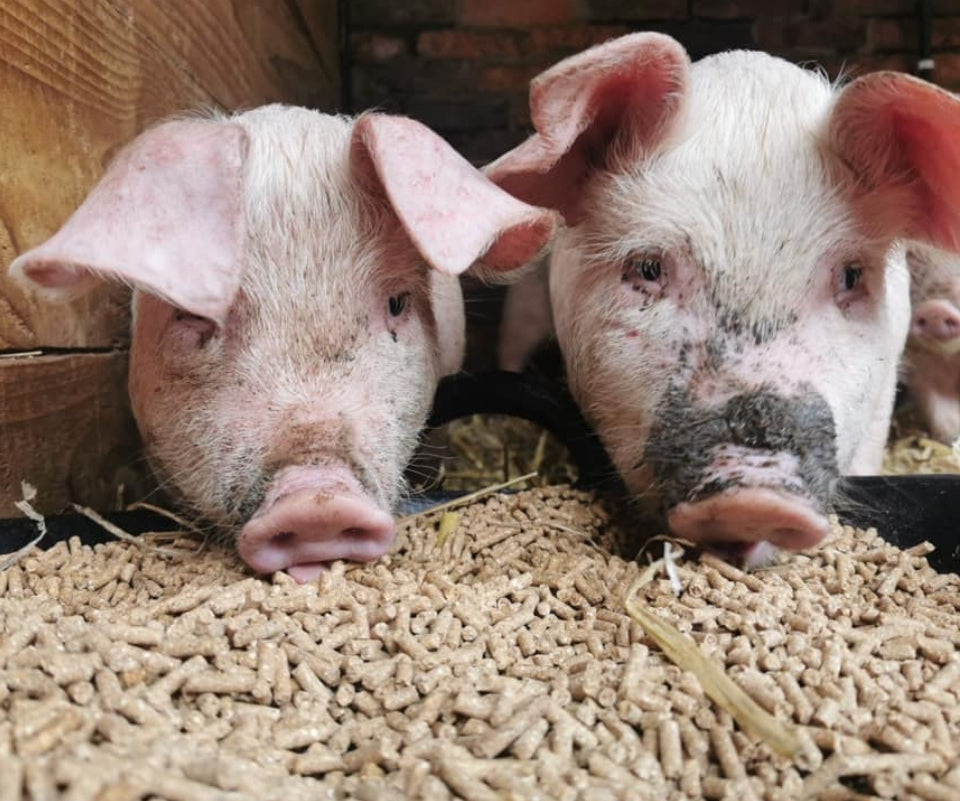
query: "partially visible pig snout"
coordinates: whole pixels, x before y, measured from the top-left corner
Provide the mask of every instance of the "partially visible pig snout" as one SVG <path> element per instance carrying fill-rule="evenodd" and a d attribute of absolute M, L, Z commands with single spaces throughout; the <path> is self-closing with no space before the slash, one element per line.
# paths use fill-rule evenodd
<path fill-rule="evenodd" d="M 951 354 L 960 350 L 960 312 L 954 304 L 948 300 L 938 298 L 924 301 L 913 311 L 910 334 L 912 344 L 937 352 Z"/>
<path fill-rule="evenodd" d="M 392 516 L 373 499 L 346 468 L 325 465 L 288 467 L 278 472 L 271 483 L 259 508 L 241 530 L 237 539 L 238 553 L 250 567 L 261 574 L 285 569 L 298 583 L 315 579 L 329 563 L 336 560 L 373 561 L 388 551 L 396 530 Z"/>
<path fill-rule="evenodd" d="M 811 390 L 789 397 L 764 389 L 734 396 L 719 407 L 695 407 L 681 390 L 671 392 L 660 407 L 660 421 L 654 427 L 644 455 L 663 500 L 668 526 L 675 535 L 712 547 L 752 564 L 762 560 L 766 542 L 796 551 L 818 544 L 828 531 L 826 511 L 838 474 L 833 416 L 825 400 Z"/>

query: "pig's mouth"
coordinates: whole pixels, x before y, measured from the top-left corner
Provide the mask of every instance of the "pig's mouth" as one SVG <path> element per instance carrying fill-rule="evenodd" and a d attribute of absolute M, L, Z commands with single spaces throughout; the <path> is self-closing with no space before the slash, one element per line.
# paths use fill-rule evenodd
<path fill-rule="evenodd" d="M 680 391 L 669 392 L 662 424 L 653 429 L 644 454 L 655 475 L 669 529 L 676 535 L 705 546 L 734 561 L 754 565 L 767 560 L 775 547 L 801 551 L 820 543 L 829 528 L 826 512 L 837 478 L 833 417 L 824 399 L 812 391 L 788 398 L 763 389 L 731 398 L 721 408 L 695 408 Z"/>

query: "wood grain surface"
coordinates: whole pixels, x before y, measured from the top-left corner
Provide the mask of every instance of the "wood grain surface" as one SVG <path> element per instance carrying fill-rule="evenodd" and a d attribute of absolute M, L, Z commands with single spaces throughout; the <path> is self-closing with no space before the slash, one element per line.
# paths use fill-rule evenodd
<path fill-rule="evenodd" d="M 0 358 L 0 453 L 0 518 L 20 515 L 12 502 L 21 498 L 21 481 L 27 481 L 39 489 L 35 506 L 45 513 L 63 510 L 71 500 L 108 510 L 115 507 L 119 487 L 124 486 L 127 500 L 138 495 L 148 486 L 135 427 L 129 409 L 126 393 L 116 391 L 125 385 L 127 357 L 123 351 L 104 353 L 12 358 Z"/>

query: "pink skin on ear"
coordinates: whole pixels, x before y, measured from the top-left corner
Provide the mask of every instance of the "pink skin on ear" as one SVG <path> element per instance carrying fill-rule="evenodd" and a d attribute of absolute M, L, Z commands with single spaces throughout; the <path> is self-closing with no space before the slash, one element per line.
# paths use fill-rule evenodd
<path fill-rule="evenodd" d="M 884 231 L 896 231 L 903 237 L 927 242 L 960 253 L 960 101 L 945 91 L 908 75 L 897 73 L 872 73 L 853 82 L 839 93 L 829 124 L 829 138 L 842 164 L 853 173 L 855 200 L 863 222 Z"/>
<path fill-rule="evenodd" d="M 534 258 L 551 237 L 555 226 L 554 214 L 517 200 L 493 184 L 437 135 L 421 124 L 406 118 L 369 114 L 360 118 L 355 125 L 353 137 L 353 156 L 357 167 L 364 179 L 378 182 L 411 240 L 426 261 L 435 269 L 448 274 L 461 274 L 480 258 L 488 268 L 496 270 L 514 269 Z"/>
<path fill-rule="evenodd" d="M 559 209 L 569 224 L 574 222 L 583 176 L 593 165 L 605 165 L 612 148 L 627 161 L 635 160 L 666 135 L 683 102 L 690 64 L 687 54 L 674 39 L 660 34 L 639 33 L 604 43 L 565 60 L 533 79 L 530 91 L 531 117 L 537 132 L 525 142 L 484 169 L 488 177 L 503 188 L 527 202 Z"/>
<path fill-rule="evenodd" d="M 244 234 L 242 189 L 246 134 L 239 125 L 204 121 L 177 121 L 163 124 L 145 133 L 122 151 L 83 203 L 52 238 L 13 261 L 10 273 L 60 296 L 79 293 L 95 277 L 117 278 L 150 292 L 191 313 L 222 324 L 239 285 Z"/>

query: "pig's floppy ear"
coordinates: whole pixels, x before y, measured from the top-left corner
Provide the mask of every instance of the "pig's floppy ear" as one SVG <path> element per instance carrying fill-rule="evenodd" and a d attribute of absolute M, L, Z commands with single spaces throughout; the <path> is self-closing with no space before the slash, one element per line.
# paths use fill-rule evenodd
<path fill-rule="evenodd" d="M 361 175 L 378 183 L 409 237 L 428 264 L 446 274 L 461 274 L 479 259 L 486 268 L 497 271 L 512 270 L 531 260 L 549 240 L 555 228 L 555 217 L 551 212 L 523 203 L 497 187 L 430 129 L 411 119 L 369 113 L 357 120 L 353 131 L 352 158 Z"/>
<path fill-rule="evenodd" d="M 895 236 L 924 241 L 955 252 L 960 251 L 960 101 L 950 94 L 930 84 L 905 74 L 880 72 L 866 75 L 852 82 L 840 92 L 830 117 L 828 131 L 830 145 L 854 178 L 854 202 L 861 219 L 869 226 Z"/>
<path fill-rule="evenodd" d="M 682 106 L 690 67 L 689 57 L 680 44 L 668 36 L 651 32 L 624 36 L 565 59 L 535 78 L 530 84 L 530 116 L 536 131 L 529 139 L 485 168 L 486 176 L 522 200 L 560 210 L 569 223 L 576 222 L 578 194 L 585 175 L 593 167 L 616 169 L 617 164 L 641 157 L 666 137 Z"/>
<path fill-rule="evenodd" d="M 222 324 L 239 283 L 244 231 L 242 200 L 242 169 L 246 146 L 246 132 L 235 124 L 198 121 L 169 121 L 141 135 L 118 155 L 98 184 L 60 230 L 47 241 L 18 257 L 10 266 L 11 275 L 35 286 L 51 299 L 65 299 L 78 294 L 97 276 L 119 279 L 158 296 L 187 311 Z"/>

